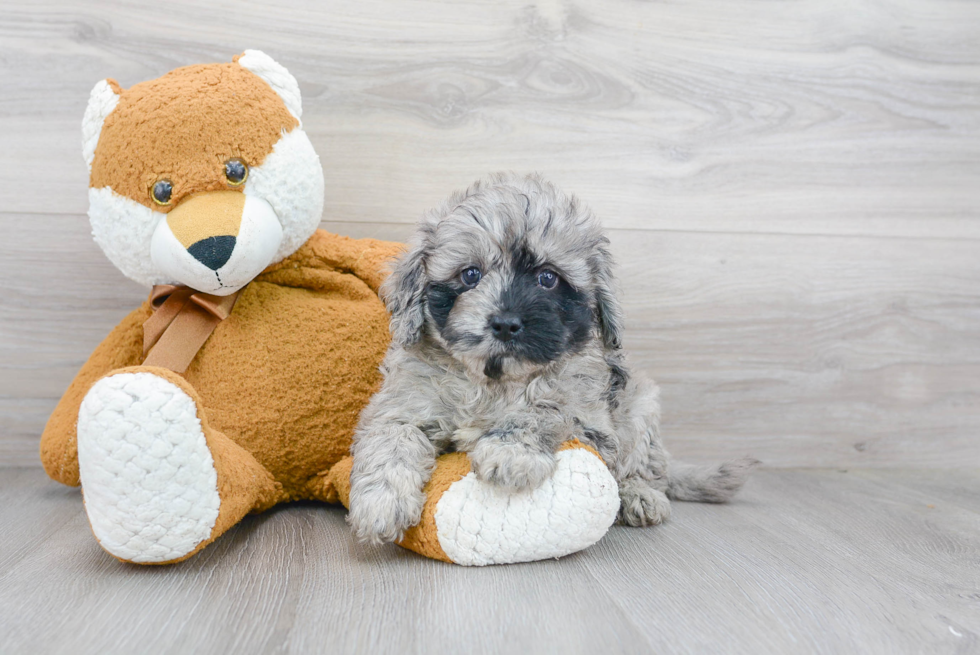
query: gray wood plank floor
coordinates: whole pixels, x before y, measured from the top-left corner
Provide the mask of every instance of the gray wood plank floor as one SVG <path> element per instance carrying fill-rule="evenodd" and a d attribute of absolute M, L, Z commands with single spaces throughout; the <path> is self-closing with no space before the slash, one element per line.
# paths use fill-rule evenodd
<path fill-rule="evenodd" d="M 980 653 L 980 471 L 762 470 L 735 503 L 723 506 L 677 503 L 672 521 L 656 529 L 615 528 L 594 548 L 561 560 L 472 570 L 427 560 L 393 546 L 375 549 L 353 545 L 340 508 L 309 504 L 291 505 L 245 521 L 196 558 L 176 566 L 142 568 L 121 564 L 101 551 L 91 535 L 77 491 L 52 484 L 37 468 L 10 468 L 0 474 L 0 649 L 4 653 L 301 653 L 305 652 L 492 653 L 533 652 L 590 653 Z"/>

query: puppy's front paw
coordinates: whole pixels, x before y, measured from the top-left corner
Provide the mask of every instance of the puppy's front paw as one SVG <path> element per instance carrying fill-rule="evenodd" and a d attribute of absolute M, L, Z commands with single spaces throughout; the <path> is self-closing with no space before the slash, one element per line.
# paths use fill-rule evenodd
<path fill-rule="evenodd" d="M 669 518 L 671 512 L 670 501 L 664 493 L 651 487 L 648 483 L 640 479 L 627 479 L 620 483 L 620 495 L 621 503 L 619 519 L 628 526 L 638 527 L 652 525 L 658 525 Z"/>
<path fill-rule="evenodd" d="M 531 489 L 538 487 L 555 472 L 556 458 L 553 453 L 544 452 L 519 443 L 513 443 L 490 440 L 481 440 L 469 455 L 475 474 L 481 480 L 505 488 L 514 490 Z"/>
<path fill-rule="evenodd" d="M 421 491 L 414 491 L 407 493 L 396 493 L 392 487 L 386 484 L 351 490 L 348 521 L 356 538 L 362 542 L 369 542 L 376 545 L 400 540 L 406 530 L 417 524 L 420 520 L 425 498 Z"/>

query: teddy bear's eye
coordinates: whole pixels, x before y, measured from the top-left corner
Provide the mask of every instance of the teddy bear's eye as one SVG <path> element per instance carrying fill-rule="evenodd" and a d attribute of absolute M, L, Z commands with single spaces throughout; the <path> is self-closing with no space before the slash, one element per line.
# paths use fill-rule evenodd
<path fill-rule="evenodd" d="M 159 205 L 165 206 L 171 204 L 172 188 L 171 181 L 163 179 L 164 180 L 159 180 L 152 186 L 151 195 L 154 202 Z"/>
<path fill-rule="evenodd" d="M 241 159 L 237 158 L 229 159 L 225 164 L 225 174 L 228 184 L 234 186 L 238 186 L 244 183 L 248 176 L 248 167 Z"/>

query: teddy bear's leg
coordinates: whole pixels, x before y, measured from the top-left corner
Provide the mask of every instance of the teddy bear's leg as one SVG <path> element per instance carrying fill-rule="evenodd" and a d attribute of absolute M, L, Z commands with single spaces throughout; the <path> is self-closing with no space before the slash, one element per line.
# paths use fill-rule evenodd
<path fill-rule="evenodd" d="M 399 545 L 431 558 L 464 565 L 483 565 L 521 562 L 560 557 L 587 548 L 599 540 L 615 520 L 620 504 L 616 481 L 597 452 L 574 439 L 564 444 L 558 451 L 556 471 L 539 487 L 531 491 L 513 492 L 480 480 L 473 474 L 467 454 L 457 452 L 440 456 L 424 491 L 426 499 L 419 524 L 407 530 Z M 349 506 L 351 458 L 347 457 L 321 476 L 321 498 Z"/>
<path fill-rule="evenodd" d="M 196 392 L 183 378 L 165 369 L 153 367 L 133 367 L 112 372 L 95 383 L 83 399 L 78 416 L 78 459 L 85 506 L 93 531 L 101 546 L 119 560 L 147 564 L 173 563 L 188 558 L 218 537 L 250 511 L 268 508 L 282 498 L 281 486 L 251 455 L 223 434 L 209 427 Z"/>

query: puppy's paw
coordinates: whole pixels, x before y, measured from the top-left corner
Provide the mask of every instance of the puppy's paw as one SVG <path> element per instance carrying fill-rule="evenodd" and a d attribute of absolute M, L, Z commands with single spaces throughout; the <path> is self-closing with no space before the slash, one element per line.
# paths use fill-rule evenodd
<path fill-rule="evenodd" d="M 400 540 L 407 529 L 417 524 L 420 520 L 425 498 L 424 494 L 419 490 L 403 493 L 398 493 L 386 483 L 351 491 L 350 508 L 347 520 L 353 531 L 355 537 L 361 542 L 366 542 L 376 545 Z"/>
<path fill-rule="evenodd" d="M 670 502 L 664 493 L 655 489 L 641 479 L 634 478 L 625 480 L 620 483 L 620 494 L 621 504 L 619 518 L 622 523 L 635 527 L 657 525 L 668 519 L 671 513 Z"/>
<path fill-rule="evenodd" d="M 481 440 L 469 455 L 473 469 L 479 479 L 503 488 L 514 490 L 533 489 L 539 486 L 554 473 L 557 461 L 553 453 L 543 452 L 520 443 L 503 442 L 495 440 Z"/>

